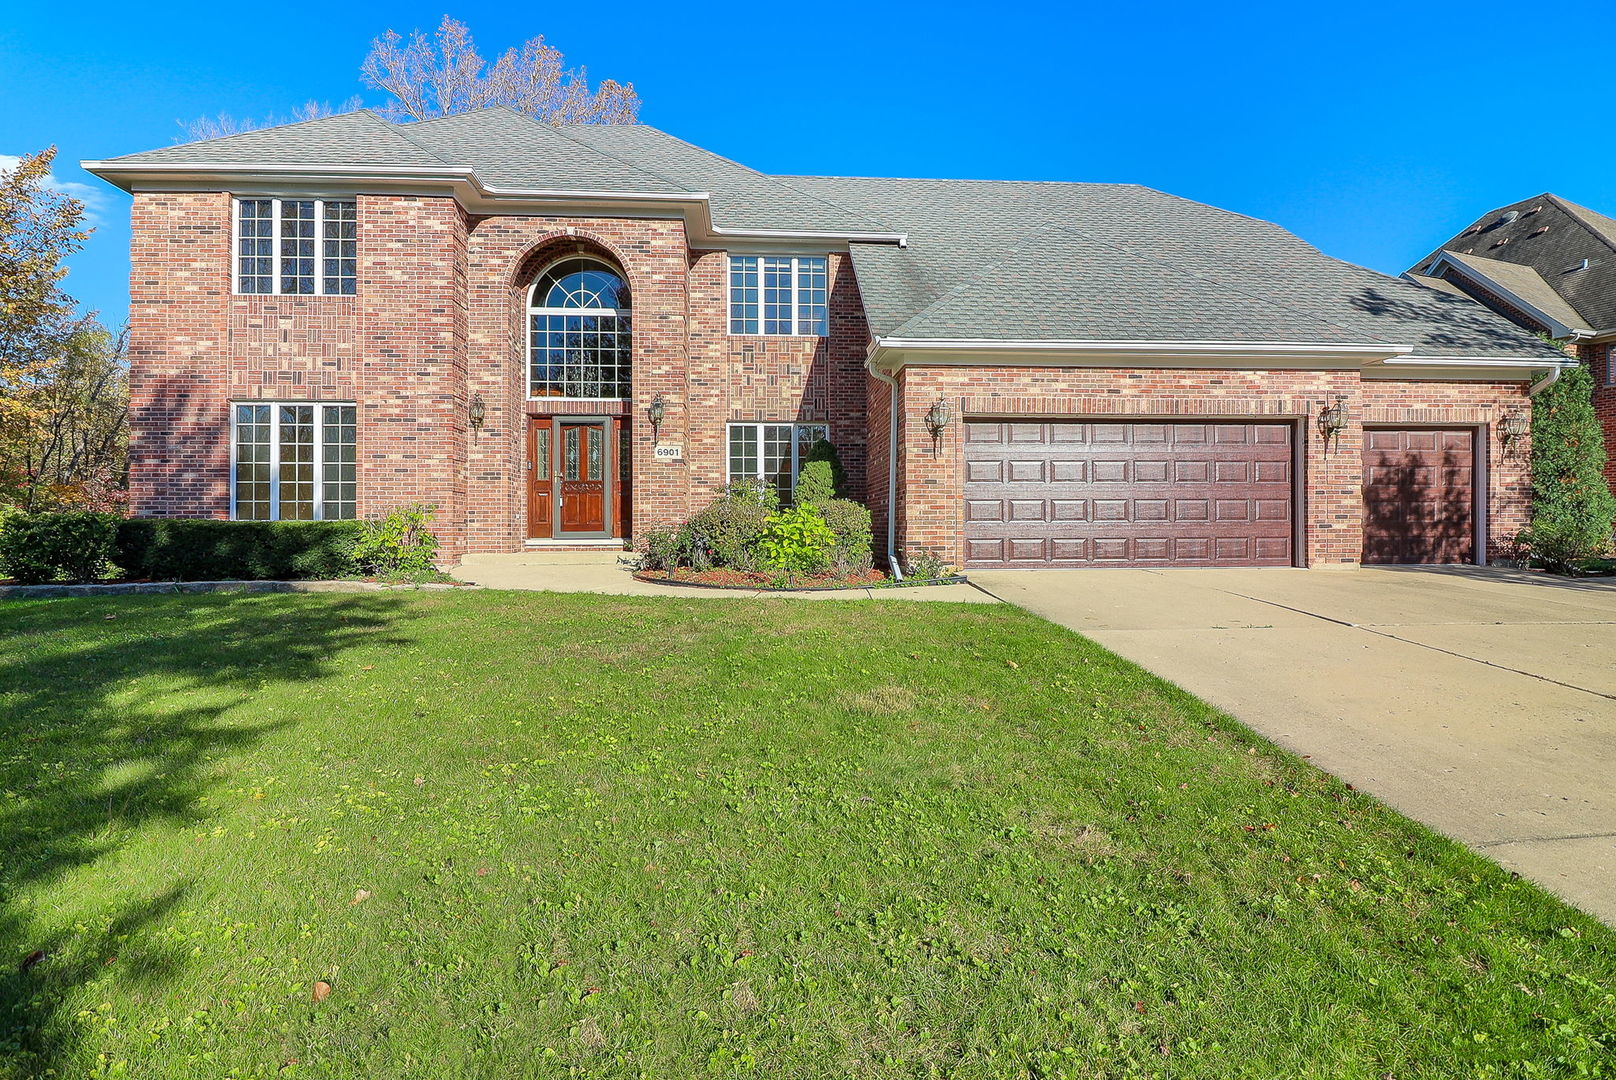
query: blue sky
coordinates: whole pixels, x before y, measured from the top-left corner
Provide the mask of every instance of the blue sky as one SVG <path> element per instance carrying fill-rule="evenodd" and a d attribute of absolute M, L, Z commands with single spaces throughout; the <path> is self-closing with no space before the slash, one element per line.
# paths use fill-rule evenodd
<path fill-rule="evenodd" d="M 624 0 L 608 5 L 486 5 L 448 10 L 470 24 L 486 56 L 539 32 L 594 75 L 634 81 L 644 100 L 643 121 L 767 172 L 1136 182 L 1280 223 L 1331 255 L 1397 273 L 1485 210 L 1547 190 L 1616 215 L 1616 164 L 1608 135 L 1614 94 L 1594 65 L 1575 61 L 1579 46 L 1613 39 L 1616 4 L 1216 3 L 918 4 L 639 4 Z M 127 307 L 127 198 L 77 169 L 77 161 L 172 144 L 182 120 L 222 111 L 255 116 L 285 111 L 310 98 L 337 102 L 362 91 L 356 71 L 371 38 L 386 29 L 432 28 L 447 8 L 436 3 L 281 3 L 265 8 L 207 4 L 15 4 L 0 26 L 0 156 L 60 146 L 58 180 L 89 191 L 98 232 L 71 264 L 68 291 L 118 324 Z"/>

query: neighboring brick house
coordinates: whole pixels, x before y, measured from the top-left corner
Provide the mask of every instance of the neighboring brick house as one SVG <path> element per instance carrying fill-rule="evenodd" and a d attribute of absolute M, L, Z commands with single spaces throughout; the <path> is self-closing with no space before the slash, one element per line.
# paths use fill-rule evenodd
<path fill-rule="evenodd" d="M 820 436 L 836 444 L 853 492 L 874 510 L 882 550 L 936 549 L 959 566 L 1355 565 L 1360 561 L 1479 561 L 1526 522 L 1525 445 L 1502 434 L 1525 415 L 1527 387 L 1569 361 L 1472 302 L 1332 260 L 1279 227 L 1131 185 L 767 176 L 643 126 L 550 126 L 499 108 L 418 123 L 393 125 L 366 111 L 85 164 L 133 195 L 131 497 L 138 516 L 359 517 L 412 501 L 432 502 L 447 556 L 548 544 L 613 543 L 695 512 L 731 477 L 766 476 L 789 495 L 800 453 Z"/>
<path fill-rule="evenodd" d="M 1415 265 L 1405 276 L 1413 281 L 1470 298 L 1524 328 L 1562 341 L 1588 368 L 1594 383 L 1594 408 L 1602 423 L 1608 452 L 1605 477 L 1616 492 L 1616 304 L 1616 221 L 1547 192 L 1511 205 L 1492 210 Z"/>

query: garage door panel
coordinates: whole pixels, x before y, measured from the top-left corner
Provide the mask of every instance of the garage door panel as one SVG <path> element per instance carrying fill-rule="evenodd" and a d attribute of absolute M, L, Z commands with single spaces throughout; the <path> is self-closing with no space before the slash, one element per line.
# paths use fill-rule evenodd
<path fill-rule="evenodd" d="M 1469 562 L 1475 560 L 1475 434 L 1473 429 L 1414 429 L 1370 429 L 1365 432 L 1363 459 L 1364 546 L 1361 559 L 1367 563 L 1438 563 Z"/>
<path fill-rule="evenodd" d="M 1028 421 L 1006 421 L 993 425 L 969 421 L 966 451 L 967 565 L 1289 565 L 1293 560 L 1292 428 L 1286 424 Z M 991 425 L 997 437 L 975 430 Z"/>
<path fill-rule="evenodd" d="M 1006 462 L 1006 480 L 1012 483 L 1042 483 L 1046 478 L 1046 462 L 1041 459 L 1013 459 Z"/>
<path fill-rule="evenodd" d="M 975 459 L 966 461 L 966 483 L 998 483 L 1004 480 L 1003 462 L 991 459 Z"/>
<path fill-rule="evenodd" d="M 967 499 L 966 504 L 966 518 L 968 522 L 995 522 L 1004 520 L 1003 502 L 999 500 Z"/>

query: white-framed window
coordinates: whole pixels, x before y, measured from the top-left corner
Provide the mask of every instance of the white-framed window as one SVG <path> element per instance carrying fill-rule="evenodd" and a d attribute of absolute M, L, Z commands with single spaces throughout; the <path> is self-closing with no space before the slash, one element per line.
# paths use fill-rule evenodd
<path fill-rule="evenodd" d="M 354 200 L 239 198 L 235 200 L 236 289 L 237 294 L 322 295 L 354 295 L 357 257 L 356 204 Z"/>
<path fill-rule="evenodd" d="M 731 254 L 729 261 L 730 333 L 736 335 L 828 335 L 827 299 L 828 295 L 827 258 L 823 256 L 764 256 Z"/>
<path fill-rule="evenodd" d="M 779 493 L 783 501 L 790 501 L 801 465 L 816 442 L 829 437 L 829 426 L 824 423 L 753 423 L 733 422 L 728 425 L 728 479 L 761 478 L 769 482 Z"/>
<path fill-rule="evenodd" d="M 568 257 L 552 265 L 539 276 L 531 291 L 529 305 L 529 397 L 593 400 L 625 400 L 631 396 L 632 368 L 631 292 L 624 276 L 603 262 L 585 257 Z"/>
<path fill-rule="evenodd" d="M 232 405 L 232 520 L 302 520 L 353 519 L 356 507 L 356 406 L 351 403 L 237 402 Z"/>

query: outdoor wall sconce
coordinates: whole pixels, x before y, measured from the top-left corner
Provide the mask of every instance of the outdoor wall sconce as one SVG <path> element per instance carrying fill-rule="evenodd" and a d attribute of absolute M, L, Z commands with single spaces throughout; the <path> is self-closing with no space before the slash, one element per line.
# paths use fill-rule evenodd
<path fill-rule="evenodd" d="M 1326 443 L 1333 439 L 1337 439 L 1347 426 L 1348 416 L 1345 395 L 1337 395 L 1335 403 L 1322 409 L 1317 420 L 1319 430 Z"/>
<path fill-rule="evenodd" d="M 948 406 L 944 398 L 940 396 L 924 416 L 924 422 L 935 443 L 939 442 L 942 434 L 948 425 L 951 418 Z"/>
<path fill-rule="evenodd" d="M 1529 420 L 1524 411 L 1515 411 L 1503 417 L 1499 425 L 1499 432 L 1502 445 L 1507 448 L 1514 443 L 1528 434 L 1529 430 Z"/>
<path fill-rule="evenodd" d="M 474 395 L 469 405 L 469 420 L 474 432 L 480 432 L 486 418 L 486 406 L 483 397 L 479 393 Z"/>
<path fill-rule="evenodd" d="M 665 416 L 666 409 L 663 395 L 659 392 L 654 396 L 647 409 L 647 415 L 653 430 L 653 444 L 659 437 L 660 428 Z"/>

